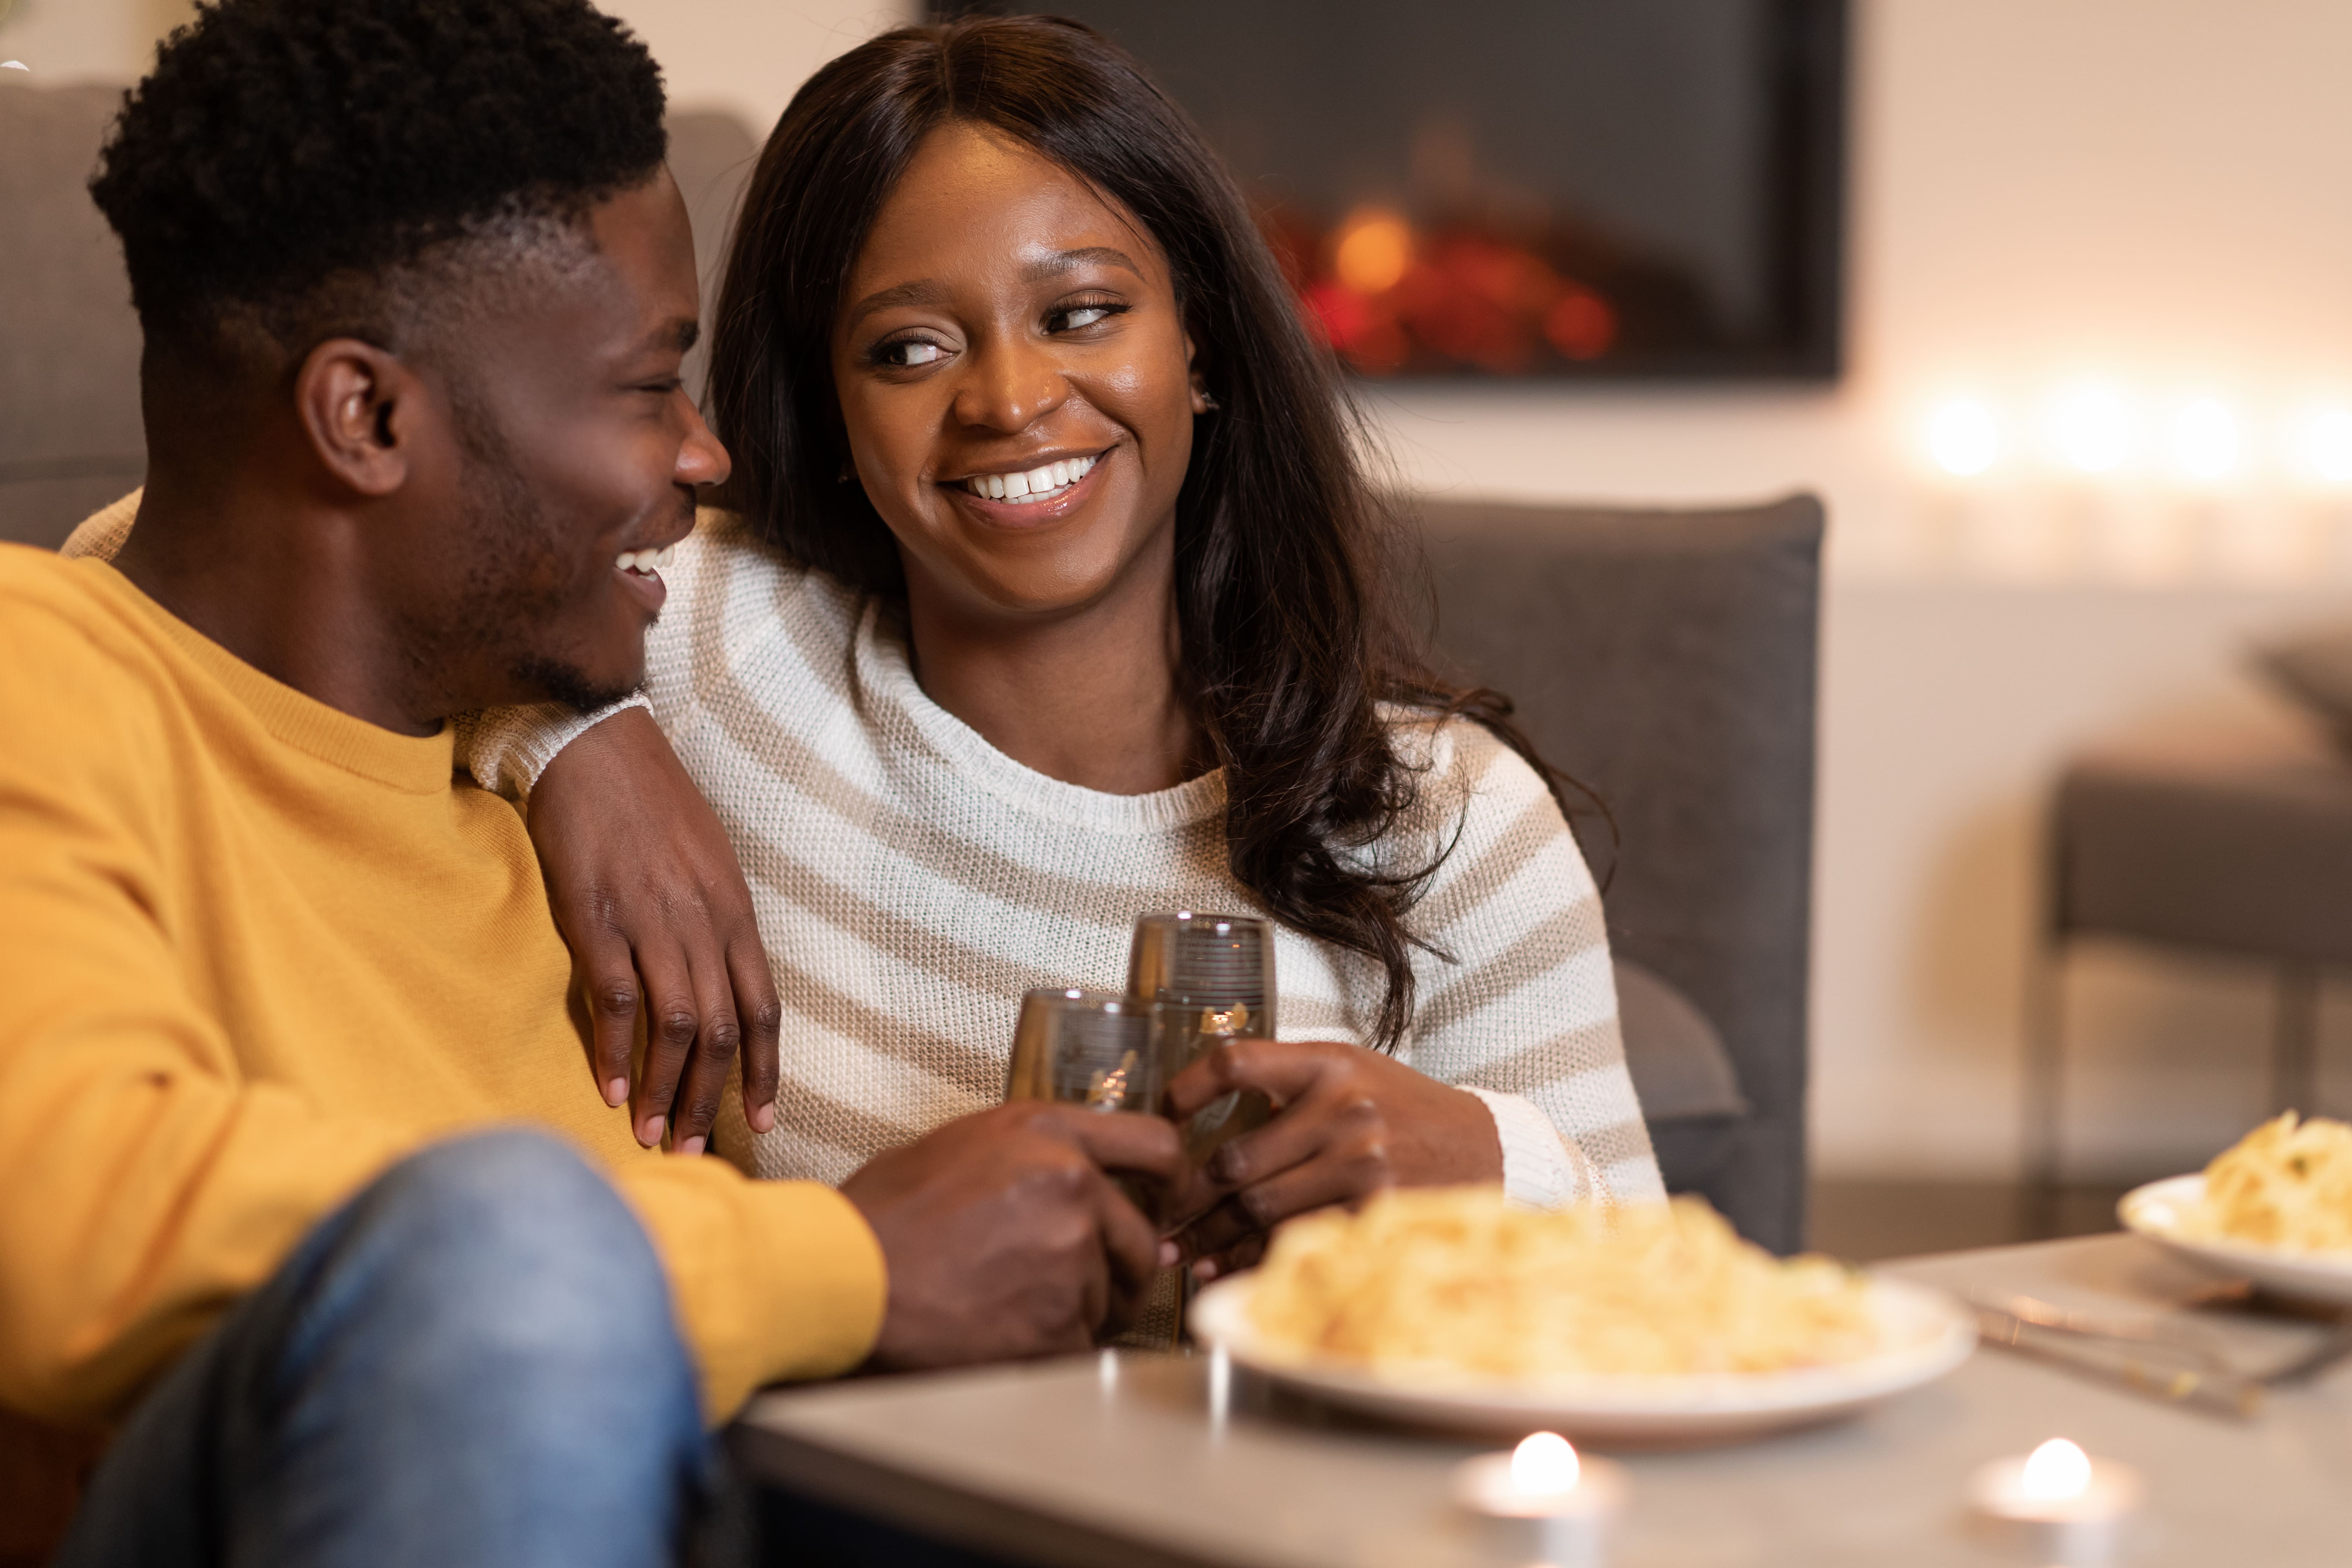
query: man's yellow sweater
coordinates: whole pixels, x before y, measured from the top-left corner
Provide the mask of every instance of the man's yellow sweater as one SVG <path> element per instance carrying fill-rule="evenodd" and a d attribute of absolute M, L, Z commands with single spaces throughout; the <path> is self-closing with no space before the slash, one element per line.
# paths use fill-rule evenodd
<path fill-rule="evenodd" d="M 108 565 L 0 545 L 0 1404 L 58 1423 L 106 1423 L 234 1301 L 265 1279 L 310 1228 L 400 1157 L 444 1134 L 491 1122 L 534 1122 L 568 1138 L 605 1170 L 655 1240 L 715 1419 L 765 1380 L 836 1373 L 863 1359 L 878 1327 L 886 1288 L 878 1245 L 850 1204 L 822 1184 L 749 1182 L 720 1161 L 646 1153 L 597 1093 L 568 1004 L 571 970 L 523 825 L 511 806 L 453 774 L 451 737 L 402 737 L 325 706 L 254 669 L 170 615 Z"/>

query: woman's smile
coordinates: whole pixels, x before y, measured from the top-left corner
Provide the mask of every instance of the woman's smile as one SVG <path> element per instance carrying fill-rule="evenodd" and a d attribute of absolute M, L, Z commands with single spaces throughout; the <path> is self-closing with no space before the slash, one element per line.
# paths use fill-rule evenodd
<path fill-rule="evenodd" d="M 988 471 L 941 483 L 941 487 L 973 520 L 995 528 L 1034 529 L 1070 518 L 1091 501 L 1102 487 L 1102 467 L 1118 448 L 1115 447 L 1104 452 L 1050 458 L 1021 468 Z"/>

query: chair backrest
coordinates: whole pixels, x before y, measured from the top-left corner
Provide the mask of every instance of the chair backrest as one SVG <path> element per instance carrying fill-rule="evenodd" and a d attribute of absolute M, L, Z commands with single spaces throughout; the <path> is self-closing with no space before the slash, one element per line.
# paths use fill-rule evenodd
<path fill-rule="evenodd" d="M 1822 506 L 1808 495 L 1746 509 L 1707 510 L 1624 510 L 1423 501 L 1419 509 L 1436 601 L 1435 646 L 1452 673 L 1504 689 L 1542 754 L 1600 795 L 1615 818 L 1619 843 L 1596 814 L 1575 822 L 1580 840 L 1601 877 L 1612 944 L 1688 995 L 1720 1032 L 1756 1114 L 1738 1124 L 1728 1159 L 1700 1189 L 1748 1235 L 1783 1251 L 1801 1245 L 1804 1229 L 1807 1001 Z"/>
<path fill-rule="evenodd" d="M 0 72 L 0 540 L 55 547 L 82 518 L 142 483 L 146 465 L 138 375 L 142 340 L 118 245 L 86 189 L 107 129 L 121 102 L 121 89 L 100 85 L 50 89 L 10 81 Z M 692 216 L 707 316 L 714 299 L 723 242 L 758 144 L 741 121 L 727 114 L 688 111 L 671 116 L 672 167 Z M 690 384 L 699 393 L 702 356 L 699 350 L 688 368 Z"/>
<path fill-rule="evenodd" d="M 80 518 L 140 484 L 145 468 L 138 374 L 142 342 L 117 243 L 85 188 L 107 125 L 121 103 L 120 89 L 84 86 L 52 89 L 6 81 L 18 73 L 0 73 L 0 539 L 54 547 Z"/>

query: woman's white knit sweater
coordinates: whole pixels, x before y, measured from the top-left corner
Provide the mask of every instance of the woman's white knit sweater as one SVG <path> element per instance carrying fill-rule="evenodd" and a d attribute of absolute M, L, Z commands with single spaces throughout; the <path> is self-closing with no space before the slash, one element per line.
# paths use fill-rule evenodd
<path fill-rule="evenodd" d="M 1001 1099 L 1021 992 L 1043 984 L 1122 988 L 1133 920 L 1152 910 L 1260 912 L 1226 865 L 1222 773 L 1146 795 L 1110 795 L 1056 781 L 1013 762 L 928 698 L 913 676 L 903 639 L 882 605 L 777 556 L 732 515 L 709 512 L 664 573 L 670 597 L 650 637 L 646 700 L 672 746 L 728 829 L 746 873 L 784 1010 L 777 1128 L 753 1135 L 731 1099 L 716 1134 L 719 1151 L 761 1176 L 841 1180 L 876 1152 Z M 1422 863 L 1453 842 L 1409 922 L 1433 951 L 1416 953 L 1417 1006 L 1400 1056 L 1424 1072 L 1476 1092 L 1494 1110 L 1513 1195 L 1548 1205 L 1599 1190 L 1620 1200 L 1662 1196 L 1661 1182 L 1623 1060 L 1598 892 L 1559 810 L 1532 769 L 1474 723 L 1400 724 L 1401 740 L 1428 764 L 1413 829 L 1373 852 L 1391 864 Z M 1381 994 L 1381 971 L 1369 962 L 1286 929 L 1276 942 L 1277 1021 L 1282 1037 L 1361 1042 Z M 479 781 L 517 797 L 591 721 L 537 708 L 487 715 L 459 744 Z"/>

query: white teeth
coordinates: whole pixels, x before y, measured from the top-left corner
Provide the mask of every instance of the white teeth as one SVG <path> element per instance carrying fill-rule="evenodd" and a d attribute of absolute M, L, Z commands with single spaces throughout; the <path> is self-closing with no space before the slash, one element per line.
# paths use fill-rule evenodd
<path fill-rule="evenodd" d="M 985 498 L 1002 500 L 1025 500 L 1051 495 L 1085 478 L 1098 459 L 1090 457 L 1056 461 L 1028 471 L 975 476 L 962 482 L 968 489 Z"/>
<path fill-rule="evenodd" d="M 672 552 L 671 549 L 622 552 L 616 558 L 616 568 L 625 571 L 633 571 L 647 574 L 654 574 L 669 563 Z"/>
<path fill-rule="evenodd" d="M 674 558 L 675 546 L 662 548 L 656 554 L 656 569 L 666 569 L 670 566 Z"/>

